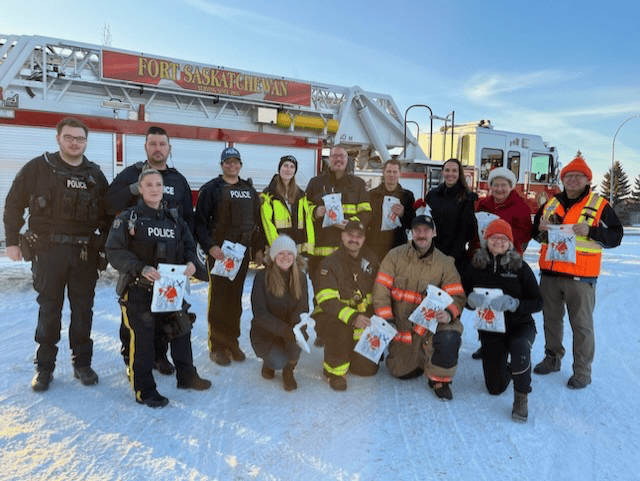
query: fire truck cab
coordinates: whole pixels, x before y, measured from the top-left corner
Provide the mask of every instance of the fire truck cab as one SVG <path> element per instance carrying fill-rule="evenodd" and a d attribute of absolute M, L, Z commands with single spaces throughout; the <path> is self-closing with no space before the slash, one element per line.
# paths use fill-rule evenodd
<path fill-rule="evenodd" d="M 431 152 L 431 159 L 443 162 L 451 157 L 459 159 L 464 168 L 468 183 L 481 197 L 488 194 L 489 187 L 487 183 L 490 171 L 498 167 L 506 167 L 515 174 L 517 181 L 517 189 L 534 212 L 552 196 L 559 191 L 558 182 L 559 165 L 558 160 L 558 153 L 555 147 L 550 146 L 538 135 L 496 130 L 489 120 L 444 127 L 432 134 L 421 134 L 418 142 L 425 152 Z"/>

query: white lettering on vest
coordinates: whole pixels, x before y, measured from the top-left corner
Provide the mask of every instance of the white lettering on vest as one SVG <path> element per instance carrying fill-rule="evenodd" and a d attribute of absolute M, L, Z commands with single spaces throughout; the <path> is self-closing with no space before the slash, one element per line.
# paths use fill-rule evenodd
<path fill-rule="evenodd" d="M 250 191 L 240 190 L 230 190 L 230 194 L 231 198 L 244 199 L 251 199 L 251 193 Z"/>
<path fill-rule="evenodd" d="M 151 237 L 174 238 L 175 238 L 175 232 L 173 228 L 148 227 L 148 236 Z"/>
<path fill-rule="evenodd" d="M 83 189 L 85 190 L 87 189 L 87 185 L 84 181 L 76 179 L 67 179 L 67 188 L 79 189 Z"/>
<path fill-rule="evenodd" d="M 174 194 L 174 187 L 172 186 L 164 186 L 164 194 L 167 194 L 173 196 Z"/>

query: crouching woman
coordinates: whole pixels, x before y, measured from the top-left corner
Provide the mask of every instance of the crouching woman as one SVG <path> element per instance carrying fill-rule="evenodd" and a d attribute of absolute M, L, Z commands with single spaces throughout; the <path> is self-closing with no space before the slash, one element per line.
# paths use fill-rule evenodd
<path fill-rule="evenodd" d="M 538 284 L 531 269 L 514 248 L 512 231 L 510 225 L 502 219 L 497 219 L 488 226 L 485 232 L 488 247 L 479 249 L 474 256 L 463 277 L 463 284 L 467 298 L 467 306 L 472 309 L 489 307 L 494 311 L 504 312 L 506 332 L 502 333 L 479 330 L 482 349 L 482 358 L 485 383 L 490 394 L 496 395 L 504 392 L 512 379 L 514 386 L 514 400 L 512 416 L 515 421 L 527 421 L 528 411 L 527 398 L 531 388 L 531 366 L 530 355 L 536 332 L 535 324 L 532 314 L 541 310 L 543 301 Z M 490 300 L 483 294 L 472 291 L 476 288 L 500 288 L 504 294 Z M 512 357 L 509 365 L 508 355 Z"/>
<path fill-rule="evenodd" d="M 286 391 L 292 391 L 298 387 L 293 374 L 301 351 L 296 342 L 293 327 L 299 322 L 301 313 L 309 311 L 308 288 L 304 267 L 305 260 L 297 254 L 296 243 L 287 235 L 281 235 L 273 241 L 266 259 L 266 268 L 258 272 L 255 277 L 251 297 L 253 316 L 250 335 L 252 346 L 257 356 L 263 359 L 261 374 L 266 379 L 273 379 L 276 371 L 282 369 L 283 386 Z"/>
<path fill-rule="evenodd" d="M 157 268 L 159 263 L 185 265 L 184 274 L 190 276 L 194 274 L 196 257 L 195 242 L 185 222 L 177 214 L 163 206 L 163 177 L 157 170 L 147 169 L 140 174 L 138 182 L 141 199 L 136 206 L 125 210 L 117 216 L 112 225 L 106 244 L 106 250 L 109 261 L 120 273 L 118 288 L 124 321 L 131 334 L 131 351 L 128 371 L 137 402 L 154 408 L 168 405 L 168 399 L 158 393 L 152 373 L 154 358 L 154 336 L 156 324 L 161 322 L 168 334 L 172 357 L 176 368 L 177 388 L 205 390 L 211 387 L 211 382 L 199 377 L 193 364 L 190 333 L 191 324 L 184 303 L 180 312 L 151 313 L 153 283 L 161 278 Z"/>

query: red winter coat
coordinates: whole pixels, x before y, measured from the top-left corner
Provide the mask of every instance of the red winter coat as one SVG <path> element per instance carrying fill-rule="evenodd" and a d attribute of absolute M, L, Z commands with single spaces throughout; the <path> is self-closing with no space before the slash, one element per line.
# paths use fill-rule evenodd
<path fill-rule="evenodd" d="M 514 246 L 519 254 L 523 254 L 523 246 L 531 240 L 532 236 L 532 225 L 531 212 L 523 198 L 514 189 L 503 203 L 496 203 L 494 199 L 491 195 L 481 199 L 478 203 L 476 212 L 489 212 L 497 215 L 511 226 L 514 239 Z"/>

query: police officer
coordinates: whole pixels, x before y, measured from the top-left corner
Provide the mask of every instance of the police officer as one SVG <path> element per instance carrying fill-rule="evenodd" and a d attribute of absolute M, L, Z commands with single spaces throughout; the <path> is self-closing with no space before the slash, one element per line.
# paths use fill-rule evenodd
<path fill-rule="evenodd" d="M 233 281 L 225 277 L 210 275 L 209 297 L 210 301 L 208 310 L 210 359 L 223 367 L 231 363 L 231 359 L 240 362 L 246 358 L 238 343 L 240 332 L 241 301 L 244 281 L 247 274 L 251 248 L 253 248 L 255 262 L 261 265 L 265 241 L 260 220 L 260 198 L 250 182 L 240 178 L 239 174 L 242 164 L 240 153 L 233 146 L 223 149 L 221 156 L 221 165 L 223 173 L 203 186 L 199 192 L 195 215 L 197 240 L 208 255 L 209 272 L 216 260 L 224 260 L 224 255 L 221 248 L 225 240 L 244 245 L 247 249 L 239 271 Z"/>
<path fill-rule="evenodd" d="M 164 198 L 169 208 L 175 208 L 179 214 L 186 222 L 192 234 L 194 234 L 194 215 L 192 203 L 191 189 L 185 177 L 174 168 L 167 166 L 167 161 L 171 153 L 171 144 L 167 133 L 163 128 L 156 126 L 151 126 L 147 132 L 144 146 L 147 157 L 146 162 L 138 162 L 124 169 L 114 180 L 108 188 L 105 198 L 106 209 L 109 215 L 114 216 L 125 208 L 135 206 L 139 200 L 138 178 L 143 169 L 152 168 L 160 172 L 163 178 L 164 188 Z M 174 368 L 167 358 L 168 343 L 161 341 L 163 336 L 159 335 L 155 343 L 155 355 L 154 366 L 161 374 L 170 374 L 174 373 Z M 129 332 L 123 321 L 120 327 L 121 351 L 126 365 L 129 361 Z"/>
<path fill-rule="evenodd" d="M 81 122 L 72 118 L 64 118 L 56 127 L 59 152 L 46 153 L 28 162 L 17 175 L 7 196 L 4 215 L 7 254 L 12 261 L 32 260 L 32 271 L 39 309 L 35 339 L 38 344 L 35 361 L 36 371 L 32 384 L 33 391 L 46 391 L 52 382 L 61 327 L 61 318 L 65 289 L 67 288 L 71 311 L 69 339 L 75 376 L 85 385 L 97 384 L 98 376 L 91 367 L 93 344 L 91 339 L 92 311 L 101 239 L 96 233 L 96 229 L 106 227 L 103 199 L 108 183 L 99 166 L 84 157 L 87 144 L 88 128 Z M 22 237 L 18 234 L 24 223 L 24 209 L 29 208 L 29 229 Z"/>
<path fill-rule="evenodd" d="M 152 407 L 161 407 L 168 404 L 168 399 L 158 393 L 152 372 L 154 358 L 152 345 L 159 325 L 166 334 L 171 346 L 171 354 L 176 367 L 177 388 L 204 390 L 211 388 L 211 382 L 200 378 L 193 364 L 190 334 L 192 320 L 186 311 L 187 304 L 183 303 L 182 310 L 170 313 L 152 313 L 150 309 L 152 298 L 153 283 L 161 278 L 157 269 L 158 263 L 177 264 L 186 264 L 185 275 L 190 276 L 195 272 L 195 243 L 185 222 L 173 211 L 163 206 L 163 178 L 159 171 L 150 168 L 140 174 L 138 187 L 142 198 L 137 205 L 122 212 L 113 222 L 106 245 L 107 254 L 110 262 L 120 273 L 118 289 L 125 324 L 129 331 L 132 341 L 128 372 L 134 389 L 137 402 Z"/>

